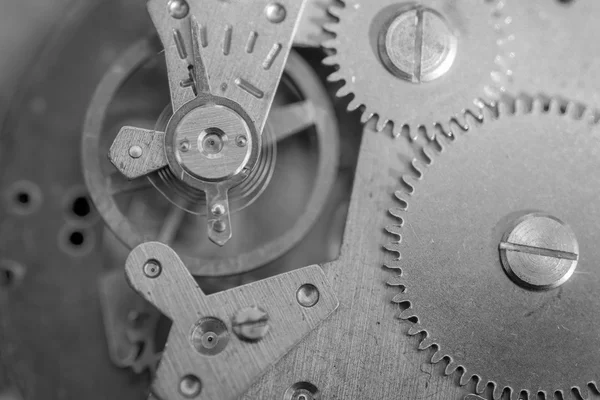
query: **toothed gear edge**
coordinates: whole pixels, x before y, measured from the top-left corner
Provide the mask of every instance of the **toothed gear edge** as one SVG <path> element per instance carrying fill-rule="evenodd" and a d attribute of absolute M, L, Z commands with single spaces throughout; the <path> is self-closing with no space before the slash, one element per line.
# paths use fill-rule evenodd
<path fill-rule="evenodd" d="M 424 334 L 419 349 L 435 348 L 432 363 L 447 360 L 446 374 L 459 373 L 461 385 L 466 385 L 473 379 L 480 394 L 490 385 L 489 397 L 498 399 L 506 389 L 514 400 L 523 392 L 549 399 L 589 397 L 589 387 L 600 388 L 600 318 L 594 318 L 600 308 L 599 284 L 600 234 L 597 223 L 600 217 L 600 204 L 596 200 L 600 194 L 600 161 L 600 128 L 597 115 L 585 108 L 540 99 L 519 99 L 511 106 L 500 103 L 497 118 L 451 140 L 440 136 L 423 148 L 422 162 L 414 161 L 410 172 L 403 177 L 403 189 L 396 193 L 396 205 L 388 211 L 399 223 L 386 229 L 395 239 L 384 247 L 396 257 L 385 265 L 399 274 L 388 283 L 400 289 L 392 301 L 402 305 L 398 317 L 404 320 L 418 318 L 408 331 L 410 335 Z M 573 228 L 579 242 L 580 258 L 575 274 L 561 287 L 545 292 L 530 292 L 514 284 L 503 271 L 498 254 L 498 244 L 514 212 L 544 209 L 560 218 Z"/>
<path fill-rule="evenodd" d="M 372 22 L 386 7 L 411 3 L 394 0 L 369 0 L 368 4 L 362 0 L 341 0 L 345 7 L 332 5 L 329 12 L 340 20 L 334 23 L 325 24 L 325 29 L 335 35 L 334 39 L 324 42 L 323 46 L 335 53 L 323 59 L 324 64 L 339 68 L 328 77 L 331 82 L 341 81 L 345 83 L 337 93 L 338 98 L 354 94 L 347 109 L 351 111 L 363 106 L 362 122 L 376 117 L 378 132 L 391 123 L 393 135 L 398 136 L 406 127 L 414 139 L 419 130 L 425 130 L 430 138 L 438 131 L 451 132 L 451 122 L 463 130 L 468 130 L 466 116 L 470 115 L 477 120 L 481 120 L 483 106 L 497 100 L 505 91 L 512 73 L 510 69 L 513 55 L 509 49 L 513 37 L 507 33 L 510 19 L 503 14 L 504 2 L 499 0 L 460 0 L 450 3 L 446 0 L 424 0 L 419 3 L 443 14 L 458 33 L 458 53 L 453 65 L 445 75 L 432 82 L 417 84 L 404 81 L 392 75 L 379 60 L 375 41 L 370 33 Z"/>

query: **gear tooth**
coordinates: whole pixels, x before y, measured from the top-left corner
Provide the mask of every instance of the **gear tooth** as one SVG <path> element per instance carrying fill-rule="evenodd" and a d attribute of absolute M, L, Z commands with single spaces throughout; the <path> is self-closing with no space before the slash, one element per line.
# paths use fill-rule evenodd
<path fill-rule="evenodd" d="M 402 311 L 397 314 L 398 319 L 407 320 L 417 317 L 414 310 L 410 307 L 405 310 Z"/>
<path fill-rule="evenodd" d="M 403 211 L 408 211 L 408 207 L 409 207 L 408 201 L 407 201 L 403 198 L 404 194 L 404 193 L 400 191 L 396 191 L 394 194 L 394 195 L 396 199 L 400 204 L 400 209 Z"/>
<path fill-rule="evenodd" d="M 506 98 L 502 99 L 498 104 L 498 112 L 499 116 L 503 116 L 514 115 L 515 99 L 513 98 Z"/>
<path fill-rule="evenodd" d="M 458 126 L 456 127 L 464 132 L 469 131 L 470 127 L 467 122 L 464 114 L 457 114 L 450 119 L 449 124 L 454 124 L 452 125 Z"/>
<path fill-rule="evenodd" d="M 388 280 L 387 285 L 393 287 L 404 286 L 404 281 L 402 275 L 400 274 L 401 275 L 396 275 Z"/>
<path fill-rule="evenodd" d="M 577 119 L 577 120 L 581 119 L 584 112 L 585 111 L 585 107 L 581 104 L 571 101 L 570 100 L 567 104 L 566 109 L 566 113 L 570 118 Z"/>
<path fill-rule="evenodd" d="M 514 392 L 511 388 L 506 388 L 506 390 L 502 388 L 495 382 L 491 382 L 492 388 L 492 397 L 494 400 L 498 400 L 502 397 L 504 392 L 508 390 L 508 399 L 513 400 Z"/>
<path fill-rule="evenodd" d="M 432 141 L 437 139 L 438 137 L 443 136 L 449 138 L 450 138 L 454 137 L 454 133 L 450 124 L 446 126 L 441 123 L 437 122 L 434 124 L 434 128 L 439 134 L 440 135 L 436 135 L 434 131 L 432 129 L 432 132 L 427 135 L 428 140 Z"/>
<path fill-rule="evenodd" d="M 434 345 L 435 345 L 435 341 L 429 336 L 425 336 L 420 342 L 418 346 L 419 350 L 424 350 L 429 348 Z"/>
<path fill-rule="evenodd" d="M 402 226 L 404 225 L 404 220 L 403 216 L 404 210 L 399 208 L 390 208 L 389 211 L 390 215 L 397 219 L 399 225 Z"/>
<path fill-rule="evenodd" d="M 565 101 L 556 97 L 552 97 L 549 102 L 549 112 L 554 115 L 563 115 L 566 111 L 566 106 Z"/>
<path fill-rule="evenodd" d="M 409 336 L 415 336 L 423 332 L 425 332 L 422 327 L 418 324 L 414 324 L 409 328 L 408 333 Z"/>
<path fill-rule="evenodd" d="M 480 124 L 484 122 L 483 108 L 484 107 L 478 106 L 474 109 L 469 109 L 464 112 L 464 117 L 467 124 L 468 125 L 472 125 L 470 124 L 469 124 L 469 120 L 474 124 Z"/>
<path fill-rule="evenodd" d="M 331 22 L 327 22 L 322 25 L 323 29 L 327 32 L 336 35 L 338 34 L 338 31 L 339 23 L 332 21 Z M 323 45 L 328 48 L 334 48 L 334 46 L 330 45 L 325 46 L 324 42 L 322 45 Z M 338 17 L 336 16 L 334 15 L 334 17 Z"/>
<path fill-rule="evenodd" d="M 396 294 L 392 299 L 392 303 L 400 304 L 405 302 L 409 300 L 408 296 L 403 292 L 402 293 Z"/>
<path fill-rule="evenodd" d="M 390 122 L 389 120 L 379 116 L 376 123 L 376 128 L 377 132 L 381 132 L 387 127 Z"/>
<path fill-rule="evenodd" d="M 444 359 L 444 355 L 438 345 L 437 348 L 435 352 L 432 356 L 430 361 L 432 362 L 430 363 L 436 364 L 440 362 L 440 361 Z"/>
<path fill-rule="evenodd" d="M 577 395 L 581 398 L 585 400 L 588 400 L 590 397 L 590 391 L 588 387 L 586 386 L 581 387 L 577 386 L 574 386 L 572 389 L 573 392 L 577 393 Z"/>
<path fill-rule="evenodd" d="M 340 71 L 337 71 L 333 72 L 329 75 L 328 75 L 326 79 L 327 81 L 332 83 L 337 82 L 343 80 L 343 76 L 338 72 Z"/>
<path fill-rule="evenodd" d="M 430 166 L 434 164 L 434 159 L 430 153 L 432 151 L 428 148 L 423 147 L 422 149 L 421 147 L 421 153 L 424 160 L 427 166 Z"/>
<path fill-rule="evenodd" d="M 423 178 L 425 169 L 426 168 L 424 164 L 417 159 L 413 159 L 411 163 L 411 166 L 415 172 L 417 177 L 417 179 L 421 180 Z"/>
<path fill-rule="evenodd" d="M 476 393 L 483 393 L 486 388 L 487 384 L 485 381 L 485 380 L 478 376 L 477 379 L 475 386 L 475 389 Z M 464 384 L 463 385 L 461 381 L 461 386 L 465 386 L 468 382 L 468 380 L 467 379 L 467 383 Z M 467 375 L 468 374 L 463 374 L 463 376 Z"/>
<path fill-rule="evenodd" d="M 596 381 L 592 381 L 588 383 L 588 385 L 591 389 L 597 393 L 600 393 L 600 387 Z"/>
<path fill-rule="evenodd" d="M 352 92 L 350 87 L 348 86 L 350 85 L 345 84 L 337 90 L 336 95 L 337 97 L 342 98 L 347 96 L 351 94 Z"/>
<path fill-rule="evenodd" d="M 450 358 L 450 360 L 448 363 L 448 364 L 445 369 L 444 374 L 447 376 L 451 375 L 456 371 L 459 366 L 460 365 Z"/>
<path fill-rule="evenodd" d="M 600 120 L 600 111 L 589 108 L 587 108 L 583 107 L 583 110 L 582 110 L 580 119 L 583 121 L 593 125 L 597 124 Z"/>
<path fill-rule="evenodd" d="M 401 258 L 401 247 L 399 241 L 398 243 L 394 243 L 385 245 L 384 248 L 389 252 L 397 254 L 396 260 L 400 260 Z"/>
<path fill-rule="evenodd" d="M 539 115 L 545 113 L 549 108 L 549 99 L 543 95 L 539 95 L 533 98 L 532 99 L 532 113 L 536 115 Z"/>
<path fill-rule="evenodd" d="M 322 64 L 326 65 L 327 66 L 334 66 L 338 65 L 338 63 L 336 55 L 334 54 L 335 55 L 330 55 L 326 57 L 322 60 Z"/>
<path fill-rule="evenodd" d="M 337 18 L 341 18 L 344 9 L 345 8 L 334 5 L 333 5 L 328 8 L 328 12 L 333 16 Z"/>
<path fill-rule="evenodd" d="M 407 190 L 408 188 L 408 193 L 412 195 L 415 191 L 415 189 L 416 183 L 413 177 L 408 176 L 404 175 L 401 180 L 405 186 L 406 184 Z"/>
<path fill-rule="evenodd" d="M 374 113 L 370 110 L 369 109 L 365 109 L 361 114 L 360 119 L 361 123 L 364 124 L 365 124 L 374 117 Z"/>
<path fill-rule="evenodd" d="M 473 376 L 471 375 L 467 369 L 463 366 L 461 366 L 459 371 L 459 381 L 458 379 L 459 386 L 463 387 L 467 385 L 473 380 L 475 381 L 475 387 L 474 391 L 477 393 L 481 393 L 483 391 L 478 390 L 478 386 L 476 385 L 482 380 L 478 380 Z"/>
<path fill-rule="evenodd" d="M 386 231 L 390 234 L 396 237 L 397 241 L 397 243 L 401 243 L 402 241 L 402 236 L 401 231 L 402 233 L 402 227 L 399 225 L 392 225 L 386 227 Z"/>
<path fill-rule="evenodd" d="M 347 107 L 347 111 L 352 112 L 358 109 L 361 105 L 360 101 L 355 97 L 348 103 Z"/>

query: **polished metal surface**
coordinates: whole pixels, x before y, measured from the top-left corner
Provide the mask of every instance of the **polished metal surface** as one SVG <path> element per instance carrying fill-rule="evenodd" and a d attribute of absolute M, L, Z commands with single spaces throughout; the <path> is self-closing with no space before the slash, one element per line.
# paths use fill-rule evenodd
<path fill-rule="evenodd" d="M 261 151 L 264 157 L 248 179 L 250 186 L 242 184 L 230 192 L 233 224 L 247 228 L 231 240 L 228 247 L 218 252 L 200 233 L 186 235 L 190 240 L 177 240 L 178 232 L 190 230 L 185 228 L 191 225 L 196 231 L 204 220 L 196 218 L 199 209 L 207 209 L 205 197 L 179 195 L 180 186 L 166 184 L 162 177 L 169 183 L 171 176 L 165 169 L 148 178 L 158 191 L 175 204 L 166 212 L 153 203 L 149 208 L 154 211 L 151 219 L 159 218 L 158 227 L 148 223 L 149 216 L 146 212 L 134 219 L 123 206 L 123 196 L 138 193 L 147 200 L 148 193 L 144 191 L 149 185 L 144 178 L 128 181 L 120 177 L 118 172 L 108 166 L 106 156 L 102 151 L 104 142 L 115 137 L 107 133 L 118 120 L 111 119 L 111 106 L 120 102 L 129 103 L 131 99 L 121 95 L 124 86 L 160 50 L 151 37 L 136 42 L 120 56 L 100 82 L 92 99 L 84 127 L 83 156 L 84 173 L 91 197 L 105 222 L 126 245 L 133 248 L 147 240 L 157 240 L 173 245 L 195 276 L 220 276 L 248 272 L 280 257 L 306 236 L 322 213 L 334 184 L 339 163 L 340 148 L 337 118 L 332 104 L 324 87 L 309 65 L 296 53 L 290 53 L 285 72 L 285 79 L 279 89 L 282 98 L 291 100 L 290 104 L 276 104 L 271 113 L 264 135 L 267 140 Z M 310 187 L 299 188 L 305 195 L 289 192 L 287 213 L 293 220 L 284 215 L 279 218 L 284 224 L 263 235 L 250 235 L 247 220 L 255 220 L 248 213 L 263 215 L 265 220 L 272 219 L 270 208 L 264 211 L 251 203 L 260 198 L 282 199 L 281 190 L 288 182 L 289 171 L 296 168 L 314 170 L 315 178 Z M 307 134 L 319 159 L 298 164 L 296 155 L 290 151 L 286 140 L 295 141 Z M 129 140 L 118 145 L 121 135 L 109 147 L 127 150 L 122 153 L 123 159 L 129 159 Z M 279 147 L 279 162 L 274 159 L 273 152 Z M 303 200 L 298 206 L 294 206 L 294 199 Z M 110 156 L 115 164 L 115 153 L 111 151 Z M 312 139 L 312 128 L 316 134 L 316 140 Z M 193 247 L 187 243 L 193 239 Z M 147 89 L 140 87 L 142 93 Z M 142 162 L 141 158 L 133 161 Z"/>
<path fill-rule="evenodd" d="M 153 385 L 154 394 L 163 399 L 177 399 L 190 397 L 180 390 L 180 381 L 191 374 L 201 380 L 202 387 L 195 397 L 205 399 L 227 399 L 237 397 L 273 363 L 331 315 L 339 304 L 319 266 L 308 267 L 209 296 L 204 295 L 181 260 L 173 250 L 161 243 L 150 242 L 134 248 L 127 260 L 125 270 L 132 287 L 142 296 L 172 319 L 173 325 Z M 238 340 L 228 332 L 238 330 L 241 317 L 231 322 L 227 318 L 241 308 L 253 307 L 257 305 L 270 315 L 268 332 L 263 332 L 266 336 L 254 344 L 247 343 L 246 334 L 254 333 L 251 328 Z M 316 307 L 305 308 L 293 301 L 297 288 L 304 283 L 309 283 L 320 289 L 321 300 Z M 155 278 L 148 278 L 145 274 L 145 264 L 151 260 L 162 266 L 162 273 Z M 190 351 L 190 344 L 194 345 L 198 353 Z"/>
<path fill-rule="evenodd" d="M 499 248 L 502 265 L 511 279 L 523 287 L 540 290 L 555 288 L 566 282 L 572 275 L 575 270 L 579 256 L 579 248 L 574 234 L 569 227 L 557 218 L 541 213 L 534 213 L 519 218 L 509 230 L 503 235 Z"/>
<path fill-rule="evenodd" d="M 600 126 L 598 23 L 600 11 L 596 0 L 252 0 L 73 0 L 23 1 L 0 6 L 0 114 L 3 118 L 0 156 L 0 400 L 217 399 L 590 400 L 600 398 L 598 267 Z M 50 36 L 36 47 L 27 35 Z"/>
<path fill-rule="evenodd" d="M 425 130 L 431 138 L 439 131 L 463 130 L 467 128 L 466 115 L 475 115 L 480 120 L 483 104 L 497 99 L 509 87 L 511 71 L 510 64 L 515 55 L 511 53 L 510 15 L 506 15 L 504 1 L 470 0 L 447 1 L 443 0 L 429 0 L 403 3 L 390 0 L 373 0 L 367 5 L 361 0 L 344 0 L 343 6 L 333 5 L 329 11 L 340 20 L 324 26 L 336 37 L 322 44 L 333 53 L 323 62 L 338 68 L 328 78 L 333 81 L 344 81 L 337 94 L 342 97 L 352 95 L 349 105 L 350 110 L 361 108 L 364 122 L 377 116 L 377 129 L 382 130 L 391 123 L 394 136 L 406 131 L 414 138 L 420 130 Z M 382 60 L 380 47 L 382 38 L 386 56 Z M 420 84 L 414 82 L 426 81 Z"/>
<path fill-rule="evenodd" d="M 456 57 L 458 40 L 442 15 L 433 10 L 415 4 L 404 7 L 399 10 L 398 15 L 379 31 L 379 53 L 383 63 L 391 73 L 402 79 L 415 83 L 419 83 L 431 81 L 445 74 L 451 67 Z"/>
<path fill-rule="evenodd" d="M 415 335 L 422 332 L 420 349 L 434 346 L 433 363 L 451 356 L 447 370 L 450 374 L 460 367 L 461 384 L 476 380 L 478 392 L 490 385 L 496 399 L 505 391 L 512 400 L 524 395 L 566 398 L 571 399 L 597 389 L 600 356 L 597 349 L 599 321 L 591 317 L 599 305 L 596 291 L 599 274 L 597 263 L 599 257 L 597 220 L 600 212 L 596 198 L 600 182 L 593 172 L 599 167 L 598 148 L 599 126 L 591 118 L 591 111 L 555 100 L 548 101 L 541 98 L 519 98 L 512 104 L 501 103 L 498 116 L 451 141 L 440 139 L 438 145 L 426 144 L 419 162 L 406 166 L 403 180 L 412 184 L 401 189 L 391 211 L 397 218 L 387 249 L 400 256 L 386 264 L 401 274 L 390 280 L 390 285 L 399 287 L 393 301 L 402 305 L 398 318 L 418 320 L 408 333 Z M 510 265 L 511 277 L 504 271 Z M 512 243 L 512 248 L 501 243 Z"/>

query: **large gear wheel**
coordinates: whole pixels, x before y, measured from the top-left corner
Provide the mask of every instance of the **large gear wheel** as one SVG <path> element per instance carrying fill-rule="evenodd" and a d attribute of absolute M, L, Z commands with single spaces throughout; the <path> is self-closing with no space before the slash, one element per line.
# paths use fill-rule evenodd
<path fill-rule="evenodd" d="M 338 70 L 330 75 L 329 80 L 346 82 L 338 91 L 337 96 L 355 95 L 349 105 L 350 111 L 362 107 L 364 122 L 377 115 L 377 128 L 380 132 L 391 122 L 394 135 L 400 135 L 403 130 L 408 130 L 411 137 L 415 138 L 419 130 L 425 130 L 431 138 L 440 130 L 450 132 L 453 124 L 463 130 L 468 129 L 465 117 L 470 114 L 481 120 L 483 104 L 497 100 L 510 82 L 512 54 L 509 49 L 512 38 L 506 31 L 511 19 L 503 14 L 503 2 L 495 0 L 425 0 L 417 2 L 399 2 L 395 0 L 373 0 L 366 6 L 357 0 L 343 0 L 344 7 L 332 6 L 329 11 L 338 18 L 338 22 L 324 25 L 336 37 L 322 44 L 334 53 L 324 60 L 324 64 L 337 66 Z"/>
<path fill-rule="evenodd" d="M 587 397 L 589 388 L 598 389 L 600 381 L 600 319 L 592 317 L 600 306 L 599 288 L 600 232 L 597 222 L 600 217 L 600 176 L 596 172 L 600 167 L 600 129 L 590 111 L 569 103 L 522 97 L 510 103 L 500 103 L 492 121 L 450 140 L 438 136 L 435 142 L 424 144 L 421 161 L 415 161 L 403 179 L 405 189 L 396 193 L 397 203 L 390 211 L 401 223 L 387 229 L 397 239 L 385 248 L 399 256 L 386 266 L 402 273 L 388 283 L 401 288 L 392 301 L 401 305 L 399 318 L 412 320 L 409 335 L 424 334 L 419 348 L 436 347 L 432 362 L 447 360 L 446 374 L 454 373 L 458 367 L 462 386 L 475 379 L 476 391 L 497 399 L 503 395 L 514 400 L 527 393 L 527 398 L 560 399 Z"/>

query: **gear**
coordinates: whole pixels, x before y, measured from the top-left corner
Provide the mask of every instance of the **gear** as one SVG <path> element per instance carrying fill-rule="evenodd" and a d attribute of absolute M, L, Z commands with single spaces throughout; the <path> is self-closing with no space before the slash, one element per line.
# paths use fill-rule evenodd
<path fill-rule="evenodd" d="M 541 90 L 548 96 L 563 96 L 596 107 L 600 106 L 600 82 L 597 77 L 597 72 L 600 68 L 600 58 L 598 54 L 597 39 L 600 35 L 600 26 L 594 22 L 600 15 L 600 1 L 530 0 L 507 2 L 506 12 L 515 18 L 510 31 L 518 38 L 526 38 L 526 40 L 516 40 L 514 50 L 519 61 L 514 67 L 514 87 L 526 93 Z"/>
<path fill-rule="evenodd" d="M 476 391 L 497 399 L 503 395 L 515 400 L 525 392 L 528 398 L 587 398 L 589 387 L 599 389 L 600 377 L 599 319 L 593 317 L 600 306 L 599 288 L 600 232 L 598 228 L 600 175 L 594 172 L 600 170 L 600 129 L 592 112 L 571 103 L 523 97 L 509 102 L 500 102 L 491 122 L 458 137 L 447 139 L 438 134 L 436 141 L 423 146 L 421 159 L 415 161 L 403 180 L 405 189 L 396 193 L 398 203 L 390 211 L 401 223 L 387 229 L 397 239 L 385 248 L 399 256 L 385 266 L 402 272 L 388 283 L 402 290 L 392 300 L 402 306 L 398 318 L 416 323 L 409 330 L 410 335 L 424 334 L 419 349 L 436 348 L 432 363 L 447 359 L 446 375 L 460 369 L 460 384 L 465 385 L 474 379 Z"/>
<path fill-rule="evenodd" d="M 377 115 L 377 130 L 382 131 L 390 122 L 395 136 L 407 129 L 413 139 L 419 130 L 425 130 L 430 138 L 438 131 L 450 132 L 453 124 L 463 130 L 468 129 L 465 117 L 470 115 L 481 121 L 484 105 L 498 99 L 510 82 L 512 53 L 508 49 L 512 38 L 505 32 L 510 19 L 503 14 L 503 2 L 496 0 L 461 0 L 450 2 L 443 0 L 398 3 L 390 0 L 373 0 L 367 7 L 357 0 L 343 0 L 345 7 L 332 6 L 329 11 L 340 20 L 336 23 L 326 24 L 325 28 L 337 37 L 322 44 L 333 52 L 323 63 L 339 67 L 330 75 L 329 80 L 346 82 L 336 94 L 341 97 L 354 94 L 348 108 L 352 110 L 362 107 L 364 122 Z"/>

